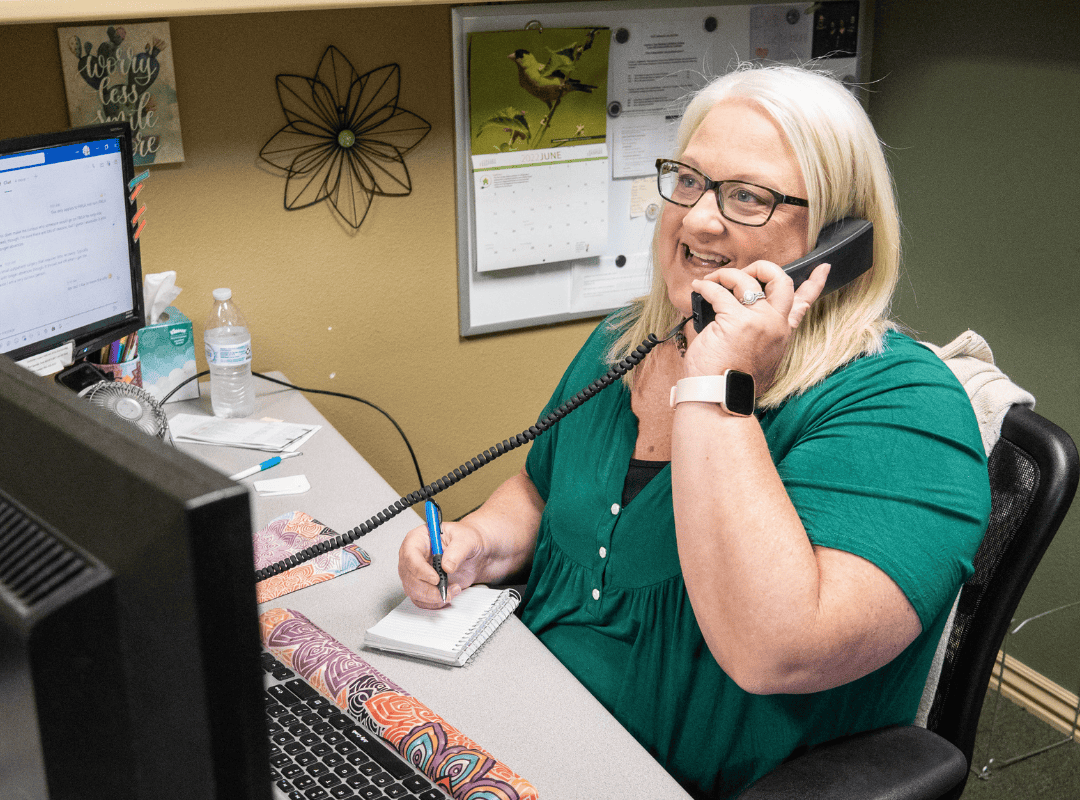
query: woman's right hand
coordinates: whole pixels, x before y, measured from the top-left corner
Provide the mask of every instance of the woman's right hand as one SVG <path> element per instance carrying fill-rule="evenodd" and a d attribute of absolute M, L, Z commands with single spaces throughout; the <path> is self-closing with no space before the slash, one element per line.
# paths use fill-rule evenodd
<path fill-rule="evenodd" d="M 476 528 L 466 522 L 447 522 L 442 525 L 442 538 L 443 548 L 442 567 L 448 578 L 447 602 L 476 581 L 485 561 L 485 555 L 482 536 Z M 444 605 L 438 589 L 438 576 L 432 565 L 430 539 L 426 526 L 420 526 L 407 533 L 399 549 L 399 576 L 407 596 L 418 606 L 424 608 L 438 608 Z"/>
<path fill-rule="evenodd" d="M 524 468 L 503 483 L 480 508 L 456 522 L 444 522 L 442 526 L 443 548 L 442 566 L 448 577 L 448 601 L 474 583 L 497 583 L 529 565 L 532 560 L 544 504 Z M 416 605 L 425 608 L 438 608 L 444 606 L 438 590 L 438 577 L 431 563 L 430 539 L 426 526 L 420 526 L 407 533 L 399 549 L 398 572 L 405 592 Z"/>

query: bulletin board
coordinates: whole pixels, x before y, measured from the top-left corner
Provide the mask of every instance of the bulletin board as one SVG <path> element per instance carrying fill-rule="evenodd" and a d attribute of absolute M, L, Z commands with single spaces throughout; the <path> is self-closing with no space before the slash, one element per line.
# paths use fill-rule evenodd
<path fill-rule="evenodd" d="M 731 5 L 656 0 L 618 0 L 603 2 L 455 7 L 452 11 L 455 101 L 459 315 L 461 335 L 470 336 L 604 315 L 646 293 L 651 281 L 650 243 L 662 200 L 656 192 L 655 159 L 674 156 L 676 130 L 688 95 L 741 60 L 804 64 L 812 59 L 859 91 L 868 76 L 872 4 L 867 0 Z"/>

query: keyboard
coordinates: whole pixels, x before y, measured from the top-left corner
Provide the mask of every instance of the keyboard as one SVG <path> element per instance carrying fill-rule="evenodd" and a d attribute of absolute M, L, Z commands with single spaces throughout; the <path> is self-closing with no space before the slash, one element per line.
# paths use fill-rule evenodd
<path fill-rule="evenodd" d="M 406 761 L 386 742 L 362 728 L 353 716 L 340 710 L 292 670 L 264 649 L 262 655 L 270 744 L 270 766 L 275 800 L 446 800 L 447 796 L 422 773 Z"/>

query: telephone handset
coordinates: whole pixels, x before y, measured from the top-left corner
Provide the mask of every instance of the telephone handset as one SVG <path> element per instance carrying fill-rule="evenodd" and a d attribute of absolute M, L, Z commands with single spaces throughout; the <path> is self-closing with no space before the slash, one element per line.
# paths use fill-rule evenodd
<path fill-rule="evenodd" d="M 787 265 L 783 269 L 793 280 L 796 289 L 806 280 L 817 266 L 827 262 L 832 265 L 822 295 L 827 294 L 847 284 L 865 272 L 873 264 L 873 226 L 870 221 L 851 217 L 847 217 L 822 229 L 815 248 L 808 254 Z M 705 326 L 715 318 L 715 309 L 696 291 L 691 297 L 695 331 L 701 332 Z"/>
<path fill-rule="evenodd" d="M 620 378 L 648 355 L 655 346 L 673 337 L 690 320 L 682 319 L 662 340 L 652 334 L 630 354 L 608 372 L 526 430 L 490 448 L 431 484 L 400 498 L 393 504 L 353 529 L 330 540 L 321 542 L 256 572 L 256 580 L 261 581 L 283 572 L 320 554 L 349 544 L 413 505 L 427 500 L 503 454 L 533 440 L 587 400 Z M 832 291 L 849 282 L 867 270 L 872 263 L 872 224 L 864 220 L 847 218 L 824 229 L 819 237 L 816 249 L 806 256 L 784 267 L 798 287 L 819 264 L 829 260 L 832 266 L 823 294 Z M 695 292 L 694 297 L 694 325 L 699 332 L 715 317 L 714 309 Z"/>

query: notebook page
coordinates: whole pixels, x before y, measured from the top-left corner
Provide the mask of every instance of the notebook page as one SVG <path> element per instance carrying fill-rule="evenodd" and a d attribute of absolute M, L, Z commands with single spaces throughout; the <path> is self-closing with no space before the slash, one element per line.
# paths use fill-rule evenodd
<path fill-rule="evenodd" d="M 483 623 L 492 612 L 503 591 L 478 585 L 469 587 L 451 600 L 450 605 L 439 609 L 424 609 L 417 607 L 408 597 L 389 614 L 367 631 L 371 636 L 424 650 L 441 651 L 448 654 L 455 653 L 467 643 L 470 635 L 481 629 Z"/>

